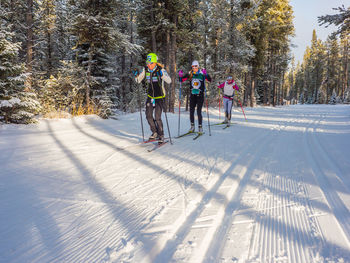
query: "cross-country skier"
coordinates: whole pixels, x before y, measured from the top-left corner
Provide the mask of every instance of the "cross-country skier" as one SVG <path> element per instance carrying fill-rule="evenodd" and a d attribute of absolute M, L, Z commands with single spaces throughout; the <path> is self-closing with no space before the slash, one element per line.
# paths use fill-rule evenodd
<path fill-rule="evenodd" d="M 145 85 L 147 89 L 146 112 L 146 117 L 151 129 L 152 134 L 149 138 L 149 140 L 158 140 L 159 144 L 164 143 L 164 132 L 162 120 L 161 118 L 162 110 L 165 110 L 165 98 L 166 94 L 164 86 L 164 81 L 169 84 L 171 83 L 171 78 L 161 64 L 157 63 L 158 59 L 157 55 L 154 53 L 148 53 L 146 61 L 147 66 L 143 68 L 142 72 L 135 77 L 136 83 L 141 83 L 145 78 Z M 155 110 L 155 117 L 153 117 L 153 110 Z"/>
<path fill-rule="evenodd" d="M 197 105 L 198 127 L 198 132 L 203 134 L 202 121 L 202 107 L 204 102 L 205 84 L 205 80 L 211 82 L 211 77 L 207 74 L 206 69 L 199 69 L 199 64 L 196 60 L 192 62 L 192 69 L 188 73 L 184 75 L 182 70 L 179 71 L 179 75 L 180 81 L 185 82 L 183 81 L 189 80 L 190 84 L 190 117 L 191 127 L 189 132 L 194 132 L 195 130 L 194 117 L 194 112 Z"/>
<path fill-rule="evenodd" d="M 225 118 L 224 123 L 230 124 L 232 107 L 233 105 L 234 91 L 236 90 L 238 91 L 239 89 L 234 80 L 232 76 L 228 76 L 226 81 L 217 87 L 223 89 L 223 102 L 225 113 Z"/>

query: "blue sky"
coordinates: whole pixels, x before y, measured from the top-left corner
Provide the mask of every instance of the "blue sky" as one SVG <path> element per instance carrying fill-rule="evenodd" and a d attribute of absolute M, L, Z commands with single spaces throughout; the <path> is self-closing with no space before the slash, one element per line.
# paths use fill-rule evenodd
<path fill-rule="evenodd" d="M 292 53 L 294 54 L 296 61 L 302 61 L 304 52 L 307 46 L 310 46 L 311 42 L 312 34 L 313 29 L 316 29 L 316 33 L 318 38 L 322 40 L 326 40 L 328 35 L 335 31 L 336 27 L 330 26 L 327 28 L 324 26 L 319 26 L 317 21 L 317 17 L 322 15 L 331 14 L 335 14 L 339 12 L 331 9 L 344 5 L 345 7 L 349 7 L 349 0 L 291 0 L 289 4 L 293 7 L 294 15 L 294 20 L 295 32 L 296 36 L 292 38 L 292 43 L 298 46 L 292 49 Z"/>

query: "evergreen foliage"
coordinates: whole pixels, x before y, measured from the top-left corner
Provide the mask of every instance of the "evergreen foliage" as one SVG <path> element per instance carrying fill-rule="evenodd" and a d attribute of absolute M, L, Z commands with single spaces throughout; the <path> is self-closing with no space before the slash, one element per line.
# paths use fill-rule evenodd
<path fill-rule="evenodd" d="M 0 17 L 0 122 L 25 123 L 29 123 L 34 121 L 33 116 L 40 108 L 40 107 L 36 99 L 36 94 L 26 89 L 24 84 L 26 77 L 23 64 L 19 62 L 19 53 L 20 43 L 13 41 L 15 33 L 11 32 L 12 25 L 8 22 L 6 18 L 9 13 L 4 7 L 0 7 L 0 13 L 2 14 Z"/>
<path fill-rule="evenodd" d="M 319 15 L 318 20 L 321 26 L 322 25 L 326 24 L 326 26 L 328 26 L 332 24 L 336 26 L 338 26 L 338 30 L 333 34 L 348 34 L 350 30 L 350 7 L 346 8 L 343 6 L 336 8 L 332 8 L 340 13 L 333 15 L 328 15 L 320 16 Z"/>
<path fill-rule="evenodd" d="M 93 113 L 107 119 L 115 110 L 134 111 L 144 99 L 139 100 L 138 95 L 145 93 L 135 85 L 131 72 L 136 67 L 145 67 L 145 55 L 149 52 L 155 52 L 172 79 L 172 84 L 166 85 L 167 109 L 173 112 L 176 100 L 187 98 L 186 86 L 183 87 L 183 98 L 177 98 L 177 70 L 182 69 L 189 72 L 192 60 L 198 60 L 213 78 L 213 83 L 207 86 L 209 104 L 216 104 L 220 98 L 215 85 L 225 80 L 228 74 L 232 75 L 240 87 L 239 98 L 243 105 L 280 105 L 284 103 L 329 103 L 334 90 L 336 96 L 335 102 L 347 102 L 349 97 L 348 58 L 349 37 L 346 30 L 348 23 L 348 9 L 340 8 L 337 16 L 320 16 L 320 23 L 337 24 L 340 30 L 339 38 L 333 37 L 324 42 L 320 41 L 314 31 L 311 44 L 305 52 L 304 61 L 296 66 L 293 61 L 291 69 L 287 73 L 288 65 L 292 59 L 290 53 L 290 38 L 294 32 L 292 20 L 293 12 L 288 0 L 129 0 L 125 1 L 117 0 L 106 1 L 98 0 L 2 0 L 0 4 L 1 12 L 1 61 L 0 76 L 1 120 L 9 122 L 28 122 L 39 109 L 46 116 L 56 116 L 64 112 L 70 115 L 89 114 Z M 22 112 L 26 117 L 20 118 L 17 112 Z"/>

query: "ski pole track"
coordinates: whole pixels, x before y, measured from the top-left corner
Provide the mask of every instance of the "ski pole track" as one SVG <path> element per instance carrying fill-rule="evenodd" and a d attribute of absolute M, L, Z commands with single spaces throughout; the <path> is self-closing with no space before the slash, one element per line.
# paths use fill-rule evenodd
<path fill-rule="evenodd" d="M 211 262 L 211 260 L 219 261 L 224 247 L 224 241 L 221 247 L 217 247 L 219 246 L 214 244 L 216 244 L 223 240 L 227 240 L 229 238 L 227 236 L 234 220 L 234 216 L 232 216 L 239 207 L 240 206 L 241 198 L 244 194 L 245 189 L 249 184 L 250 179 L 253 174 L 254 170 L 248 169 L 244 174 L 239 183 L 239 185 L 234 195 L 227 206 L 229 210 L 225 212 L 225 216 L 222 221 L 221 227 L 217 230 L 215 236 L 211 242 L 211 246 L 208 251 L 206 258 L 203 262 Z M 264 151 L 264 146 L 268 145 L 275 137 L 269 133 L 266 140 L 262 139 L 263 143 L 259 144 L 255 152 L 254 156 L 249 161 L 247 167 L 255 167 L 254 165 L 258 160 L 260 158 L 260 154 Z M 262 243 L 267 244 L 266 248 L 268 248 L 261 252 L 264 254 L 269 253 L 267 249 L 271 249 L 271 241 L 267 239 L 268 234 L 267 232 L 266 238 Z M 273 134 L 279 135 L 279 128 L 272 130 Z M 270 225 L 270 222 L 266 220 L 266 224 Z M 281 123 L 277 126 L 280 127 Z"/>
<path fill-rule="evenodd" d="M 225 214 L 227 215 L 224 220 L 226 220 L 224 224 L 222 224 L 222 228 L 217 232 L 225 232 L 226 230 L 226 233 L 217 234 L 217 238 L 214 239 L 211 243 L 211 244 L 215 244 L 216 242 L 214 241 L 224 240 L 222 239 L 226 237 L 229 232 L 229 226 L 232 225 L 233 219 L 230 215 L 231 214 L 234 213 L 234 210 L 232 212 Z M 244 194 L 244 188 L 247 186 L 243 184 L 243 187 L 240 185 L 235 195 L 237 195 L 237 192 L 240 192 L 240 194 L 234 198 L 232 199 L 231 203 L 239 203 L 240 196 Z M 212 252 L 216 253 L 216 260 L 220 260 L 219 259 L 218 257 L 220 253 L 219 250 L 217 246 L 215 247 L 211 249 L 212 250 L 206 254 L 211 255 L 214 253 Z M 246 185 L 249 179 L 246 179 L 246 177 L 250 177 L 252 176 L 248 174 L 253 172 L 254 171 L 250 171 L 246 172 L 241 182 L 245 182 Z M 250 162 L 251 162 L 249 166 L 256 161 L 258 157 L 253 157 L 255 158 L 251 158 Z M 267 140 L 263 140 L 264 144 L 262 145 L 267 145 L 271 139 L 271 138 Z M 207 257 L 207 261 L 209 262 L 214 259 L 212 257 Z M 278 129 L 274 129 L 274 133 L 280 131 L 280 128 L 276 128 Z M 261 152 L 264 146 L 260 145 L 259 144 L 259 148 Z M 254 156 L 259 156 L 259 150 L 258 149 Z M 238 204 L 234 209 L 237 209 Z M 281 125 L 280 123 L 278 127 L 282 126 Z M 269 247 L 271 248 L 271 244 Z M 227 206 L 230 207 L 230 205 Z M 228 239 L 227 236 L 226 239 Z M 226 228 L 225 230 L 223 229 Z M 215 256 L 214 258 L 215 261 Z"/>
<path fill-rule="evenodd" d="M 304 184 L 300 178 L 293 178 L 293 180 L 277 175 L 279 173 L 264 174 L 265 179 L 261 187 L 269 189 L 268 195 L 262 191 L 257 207 L 258 213 L 251 239 L 249 253 L 250 262 L 311 262 L 315 256 L 315 248 L 320 241 L 315 230 L 316 222 L 311 216 L 313 214 L 312 209 L 307 199 L 308 195 Z M 284 137 L 279 137 L 280 141 Z M 279 219 L 283 218 L 284 222 Z M 277 146 L 280 143 L 276 142 Z"/>
<path fill-rule="evenodd" d="M 178 251 L 181 254 L 181 246 L 187 249 L 194 249 L 184 245 L 194 243 L 190 240 L 186 244 L 185 237 L 191 236 L 190 232 L 195 230 L 191 230 L 195 221 L 203 212 L 208 213 L 207 209 L 209 202 L 213 201 L 220 196 L 222 196 L 220 202 L 226 202 L 227 196 L 222 194 L 222 191 L 226 192 L 228 190 L 221 189 L 219 193 L 219 187 L 223 185 L 226 178 L 230 179 L 230 171 L 237 169 L 235 164 L 240 162 L 244 158 L 241 156 L 233 162 L 233 163 L 223 175 L 220 175 L 220 179 L 215 182 L 214 186 L 203 195 L 202 200 L 197 207 L 194 207 L 192 211 L 188 211 L 189 215 L 184 219 L 185 221 L 176 229 L 174 229 L 174 233 L 173 237 L 176 239 L 169 239 L 166 243 L 164 248 L 162 250 L 163 245 L 158 245 L 159 248 L 153 248 L 159 251 L 158 253 L 150 253 L 158 255 L 153 259 L 148 259 L 152 262 L 166 262 L 171 260 L 171 258 L 174 260 L 181 260 L 181 255 L 176 255 Z M 260 133 L 255 137 L 250 147 L 245 148 L 242 153 L 243 155 L 254 149 L 257 142 L 263 138 L 267 137 L 270 134 Z M 197 250 L 197 252 L 202 249 L 200 246 Z M 218 221 L 216 218 L 211 221 Z M 228 189 L 232 192 L 232 187 Z M 223 207 L 222 213 L 224 209 Z"/>
<path fill-rule="evenodd" d="M 321 189 L 324 196 L 327 201 L 338 224 L 344 237 L 347 242 L 347 246 L 350 247 L 350 214 L 349 209 L 344 203 L 342 199 L 334 188 L 335 187 L 333 183 L 334 179 L 339 178 L 338 176 L 335 178 L 334 174 L 329 173 L 325 174 L 323 170 L 319 168 L 324 166 L 325 162 L 329 165 L 330 162 L 329 157 L 327 160 L 327 155 L 318 144 L 316 141 L 314 132 L 306 132 L 304 138 L 306 149 L 304 149 L 310 162 L 314 164 L 313 166 L 313 174 Z M 347 191 L 347 195 L 350 195 L 349 191 Z M 317 123 L 313 125 L 317 125 Z M 316 149 L 318 150 L 316 153 Z M 340 185 L 342 187 L 344 186 Z"/>
<path fill-rule="evenodd" d="M 6 223 L 6 216 L 14 215 L 14 224 L 3 224 L 1 235 L 9 238 L 12 245 L 0 250 L 10 262 L 140 262 L 135 253 L 145 255 L 160 244 L 152 258 L 159 262 L 245 262 L 249 263 L 268 262 L 275 263 L 348 262 L 329 254 L 329 258 L 322 258 L 318 255 L 333 244 L 326 244 L 318 219 L 328 217 L 333 211 L 335 225 L 334 230 L 342 240 L 350 237 L 346 231 L 349 227 L 349 208 L 344 198 L 349 194 L 349 185 L 343 169 L 337 165 L 336 159 L 326 150 L 329 143 L 317 130 L 329 116 L 324 112 L 300 115 L 295 119 L 290 119 L 249 132 L 250 141 L 244 136 L 244 122 L 237 128 L 247 144 L 243 146 L 237 139 L 234 151 L 227 151 L 228 143 L 218 150 L 210 140 L 198 140 L 194 149 L 192 140 L 178 140 L 169 152 L 160 150 L 151 155 L 138 145 L 125 146 L 124 141 L 118 138 L 99 133 L 97 129 L 78 129 L 81 134 L 78 140 L 68 143 L 71 132 L 49 132 L 58 141 L 52 144 L 49 136 L 42 139 L 34 150 L 34 141 L 29 140 L 23 147 L 5 148 L 9 156 L 1 156 L 0 163 L 18 161 L 21 165 L 6 164 L 3 171 L 12 173 L 8 180 L 10 187 L 6 189 L 0 184 L 0 196 L 17 198 L 17 202 L 2 206 L 6 212 L 1 221 Z M 310 199 L 309 189 L 315 195 L 317 185 L 302 176 L 281 175 L 282 167 L 267 164 L 263 169 L 261 163 L 269 161 L 280 161 L 277 151 L 272 159 L 263 159 L 263 148 L 267 152 L 280 144 L 284 136 L 273 137 L 275 147 L 267 147 L 273 136 L 285 133 L 294 121 L 306 126 L 300 144 L 305 152 L 306 173 L 310 172 L 324 194 Z M 16 182 L 29 193 L 21 192 L 10 194 Z M 237 130 L 231 129 L 224 132 L 216 131 L 217 135 L 236 135 Z M 256 116 L 284 114 L 273 109 Z M 328 202 L 330 211 L 319 205 L 318 199 Z M 236 255 L 229 250 L 236 245 L 243 250 Z M 215 233 L 223 228 L 223 239 L 215 238 Z M 40 157 L 51 154 L 44 163 Z M 219 247 L 218 252 L 212 253 L 207 251 Z M 27 168 L 32 173 L 31 177 L 24 173 Z M 19 239 L 20 232 L 25 230 L 25 235 Z M 23 207 L 28 204 L 34 204 L 33 208 Z M 37 214 L 30 213 L 30 209 L 40 212 Z M 156 229 L 158 221 L 164 224 Z M 48 142 L 49 151 L 43 147 Z M 173 217 L 163 217 L 166 212 Z M 164 238 L 159 242 L 154 241 L 159 237 Z M 56 190 L 52 185 L 61 185 Z M 180 224 L 174 224 L 175 217 Z M 179 204 L 183 197 L 183 206 Z M 21 222 L 30 222 L 22 226 Z M 96 154 L 97 159 L 90 158 Z"/>

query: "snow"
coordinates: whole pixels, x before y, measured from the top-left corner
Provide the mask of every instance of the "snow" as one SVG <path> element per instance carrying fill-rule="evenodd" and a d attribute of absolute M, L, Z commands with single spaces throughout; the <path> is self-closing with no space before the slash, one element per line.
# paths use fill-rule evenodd
<path fill-rule="evenodd" d="M 298 106 L 245 108 L 247 122 L 238 108 L 233 112 L 233 127 L 211 126 L 211 137 L 206 125 L 204 135 L 194 142 L 191 136 L 178 139 L 150 153 L 147 149 L 154 146 L 142 144 L 139 113 L 120 115 L 117 119 L 103 120 L 95 116 L 55 120 L 41 119 L 37 125 L 0 125 L 0 262 L 295 262 L 350 262 L 350 105 L 298 105 Z M 178 133 L 178 114 L 167 113 L 173 137 Z M 188 112 L 181 111 L 181 131 L 185 132 L 189 127 Z M 211 108 L 210 113 L 211 123 L 219 122 L 218 109 Z M 146 136 L 151 135 L 145 123 Z M 208 124 L 205 113 L 203 123 Z"/>
<path fill-rule="evenodd" d="M 16 105 L 16 104 L 20 104 L 21 103 L 20 99 L 16 98 L 12 98 L 9 100 L 0 100 L 0 107 L 5 107 L 10 108 Z"/>

